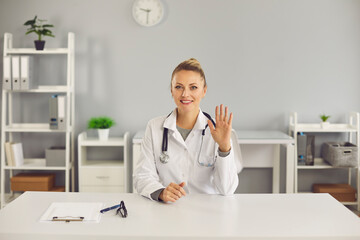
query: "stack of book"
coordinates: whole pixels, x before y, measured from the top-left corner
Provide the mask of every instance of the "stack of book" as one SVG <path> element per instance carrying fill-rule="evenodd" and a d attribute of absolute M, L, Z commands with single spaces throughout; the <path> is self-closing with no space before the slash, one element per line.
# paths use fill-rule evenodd
<path fill-rule="evenodd" d="M 22 143 L 16 142 L 5 142 L 5 147 L 6 161 L 6 165 L 9 166 L 22 166 L 24 163 L 23 150 Z"/>

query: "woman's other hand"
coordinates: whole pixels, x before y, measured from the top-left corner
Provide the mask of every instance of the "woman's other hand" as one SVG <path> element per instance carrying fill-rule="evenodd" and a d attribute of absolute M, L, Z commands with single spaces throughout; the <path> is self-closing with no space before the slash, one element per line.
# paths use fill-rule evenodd
<path fill-rule="evenodd" d="M 228 107 L 225 107 L 225 111 L 224 113 L 224 108 L 222 103 L 220 106 L 220 112 L 218 106 L 216 106 L 215 111 L 216 128 L 214 126 L 210 120 L 208 120 L 208 124 L 211 132 L 211 134 L 214 140 L 219 146 L 219 150 L 222 152 L 226 152 L 230 151 L 231 147 L 230 141 L 232 128 L 232 122 L 233 116 L 232 112 L 228 117 Z"/>
<path fill-rule="evenodd" d="M 167 202 L 174 202 L 181 198 L 182 196 L 186 196 L 186 193 L 184 189 L 182 188 L 185 186 L 185 182 L 183 182 L 179 184 L 171 183 L 160 193 L 159 197 L 162 201 Z"/>

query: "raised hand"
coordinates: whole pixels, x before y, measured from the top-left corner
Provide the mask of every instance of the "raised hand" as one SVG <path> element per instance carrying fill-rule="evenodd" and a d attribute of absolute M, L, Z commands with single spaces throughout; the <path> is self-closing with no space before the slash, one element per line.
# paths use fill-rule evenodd
<path fill-rule="evenodd" d="M 171 183 L 160 193 L 159 197 L 162 201 L 167 202 L 174 202 L 179 199 L 183 196 L 186 196 L 186 193 L 184 189 L 182 188 L 185 186 L 185 182 L 183 182 L 179 184 Z"/>
<path fill-rule="evenodd" d="M 216 127 L 214 127 L 214 126 L 210 120 L 208 120 L 208 124 L 211 132 L 211 134 L 214 140 L 219 146 L 219 150 L 223 152 L 225 152 L 230 151 L 231 147 L 230 141 L 232 128 L 232 122 L 233 116 L 232 112 L 228 117 L 228 107 L 225 107 L 225 111 L 224 113 L 224 108 L 222 103 L 220 106 L 220 112 L 218 106 L 216 106 L 215 113 Z"/>

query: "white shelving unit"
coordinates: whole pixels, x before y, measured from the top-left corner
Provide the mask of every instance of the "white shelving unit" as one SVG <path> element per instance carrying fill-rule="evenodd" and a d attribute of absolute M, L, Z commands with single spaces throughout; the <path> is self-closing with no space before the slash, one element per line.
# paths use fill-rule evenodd
<path fill-rule="evenodd" d="M 60 48 L 46 49 L 39 51 L 32 48 L 13 48 L 13 36 L 9 33 L 4 33 L 4 41 L 3 56 L 20 55 L 65 55 L 67 60 L 66 81 L 63 85 L 57 86 L 43 86 L 35 89 L 23 90 L 2 90 L 2 107 L 1 111 L 2 115 L 1 124 L 1 200 L 1 207 L 4 207 L 13 197 L 14 193 L 10 191 L 10 198 L 5 197 L 5 185 L 10 181 L 6 176 L 6 171 L 9 171 L 9 176 L 13 176 L 13 170 L 38 170 L 63 171 L 65 174 L 65 191 L 70 192 L 70 173 L 72 173 L 71 179 L 72 189 L 74 189 L 74 171 L 72 171 L 74 163 L 74 119 L 75 115 L 74 106 L 74 90 L 75 36 L 71 31 L 68 35 L 68 44 L 67 48 Z M 14 134 L 19 133 L 28 133 L 26 132 L 41 133 L 61 133 L 65 134 L 65 167 L 46 167 L 46 159 L 30 159 L 25 156 L 24 165 L 16 167 L 6 166 L 4 144 L 7 141 L 13 141 Z M 43 93 L 50 94 L 54 94 L 58 93 L 66 96 L 66 130 L 52 130 L 48 123 L 16 123 L 13 122 L 13 109 L 14 111 L 13 100 L 13 93 L 20 94 L 34 94 L 34 98 Z M 36 71 L 36 65 L 33 70 Z M 49 119 L 44 120 L 45 122 Z"/>
<path fill-rule="evenodd" d="M 129 168 L 128 160 L 129 162 L 129 132 L 126 132 L 123 137 L 114 138 L 110 138 L 106 141 L 101 141 L 97 138 L 91 137 L 93 138 L 87 137 L 87 132 L 81 132 L 78 137 L 78 165 L 79 187 L 79 192 L 110 192 L 119 193 L 129 192 L 128 180 Z M 102 159 L 88 159 L 87 150 L 92 147 L 110 148 L 123 148 L 123 156 L 119 156 L 116 160 Z"/>
<path fill-rule="evenodd" d="M 348 133 L 348 141 L 353 143 L 358 146 L 358 154 L 360 154 L 359 151 L 360 136 L 359 133 L 359 113 L 355 112 L 351 112 L 349 115 L 349 120 L 347 124 L 339 123 L 334 124 L 330 124 L 328 128 L 322 128 L 320 123 L 316 124 L 309 123 L 309 124 L 298 123 L 297 116 L 297 112 L 290 113 L 289 131 L 289 135 L 293 136 L 295 141 L 295 153 L 294 160 L 295 158 L 294 171 L 294 192 L 297 193 L 298 191 L 298 171 L 301 170 L 333 169 L 338 169 L 341 167 L 334 167 L 321 158 L 314 158 L 314 166 L 304 165 L 298 165 L 297 158 L 297 132 L 312 133 Z M 360 210 L 360 199 L 359 195 L 360 189 L 360 167 L 356 168 L 356 178 L 357 202 L 341 202 L 345 205 L 356 205 L 359 212 Z M 351 178 L 352 168 L 348 168 L 348 184 L 351 184 Z"/>

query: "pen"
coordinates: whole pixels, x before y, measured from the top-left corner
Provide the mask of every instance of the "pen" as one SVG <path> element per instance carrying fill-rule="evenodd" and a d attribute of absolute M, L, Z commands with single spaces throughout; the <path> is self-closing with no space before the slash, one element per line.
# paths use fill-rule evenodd
<path fill-rule="evenodd" d="M 116 208 L 120 207 L 120 204 L 116 205 L 100 210 L 100 213 L 103 213 Z"/>

